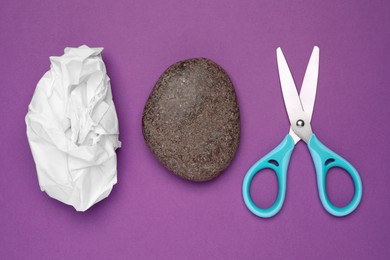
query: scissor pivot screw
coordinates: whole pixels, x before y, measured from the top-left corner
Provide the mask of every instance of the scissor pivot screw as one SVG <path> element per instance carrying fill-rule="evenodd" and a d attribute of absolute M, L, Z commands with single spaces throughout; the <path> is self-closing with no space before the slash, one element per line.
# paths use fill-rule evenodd
<path fill-rule="evenodd" d="M 300 120 L 297 121 L 296 124 L 298 127 L 303 127 L 305 125 L 304 121 L 300 119 Z"/>

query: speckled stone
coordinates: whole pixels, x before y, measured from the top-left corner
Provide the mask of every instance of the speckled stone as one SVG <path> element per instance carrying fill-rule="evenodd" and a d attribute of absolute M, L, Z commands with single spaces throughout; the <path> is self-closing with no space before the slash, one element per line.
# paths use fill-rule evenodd
<path fill-rule="evenodd" d="M 191 181 L 201 182 L 210 180 L 221 174 L 228 166 L 232 160 L 239 146 L 240 128 L 240 122 L 239 109 L 235 92 L 232 82 L 224 70 L 218 65 L 212 61 L 204 58 L 194 58 L 175 63 L 164 72 L 157 82 L 148 99 L 144 109 L 142 121 L 144 139 L 154 155 L 165 167 L 178 176 Z"/>

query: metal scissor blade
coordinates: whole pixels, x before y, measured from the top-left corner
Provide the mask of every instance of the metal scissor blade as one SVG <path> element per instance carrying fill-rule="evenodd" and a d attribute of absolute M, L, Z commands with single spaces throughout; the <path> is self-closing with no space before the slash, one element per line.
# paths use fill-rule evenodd
<path fill-rule="evenodd" d="M 301 90 L 299 95 L 302 106 L 304 110 L 307 114 L 310 121 L 312 117 L 316 94 L 318 77 L 319 67 L 319 49 L 316 45 L 313 49 L 304 77 Z"/>
<path fill-rule="evenodd" d="M 282 51 L 280 47 L 277 50 L 277 59 L 279 75 L 281 86 L 284 101 L 291 125 L 295 125 L 297 120 L 303 116 L 301 116 L 304 112 L 301 103 L 292 75 L 290 71 L 287 63 Z"/>
<path fill-rule="evenodd" d="M 290 129 L 289 133 L 292 138 L 294 142 L 294 144 L 297 144 L 301 139 L 294 131 L 292 127 L 290 127 Z"/>

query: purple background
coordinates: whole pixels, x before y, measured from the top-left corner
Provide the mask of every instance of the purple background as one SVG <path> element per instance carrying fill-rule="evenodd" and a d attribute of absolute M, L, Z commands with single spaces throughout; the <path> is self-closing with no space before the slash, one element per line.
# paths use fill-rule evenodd
<path fill-rule="evenodd" d="M 358 258 L 387 259 L 390 253 L 389 153 L 390 41 L 390 3 L 385 1 L 118 1 L 3 1 L 0 6 L 0 119 L 0 259 L 12 258 L 169 259 L 235 259 L 308 258 L 325 259 Z M 111 81 L 120 124 L 122 147 L 118 152 L 118 183 L 109 197 L 83 214 L 50 198 L 39 190 L 34 164 L 27 140 L 24 118 L 37 82 L 49 67 L 49 56 L 62 54 L 66 46 L 75 46 L 105 47 L 103 55 Z M 213 181 L 202 184 L 186 182 L 171 174 L 156 161 L 144 142 L 141 129 L 141 119 L 144 103 L 161 73 L 172 63 L 191 57 L 209 57 L 226 69 L 235 85 L 240 106 L 242 129 L 240 148 L 233 162 L 225 173 Z M 285 205 L 276 217 L 266 220 L 255 217 L 246 209 L 241 196 L 242 180 L 249 167 L 278 144 L 287 133 L 289 125 L 282 99 L 277 71 L 275 49 L 281 45 L 299 87 L 314 44 L 321 48 L 319 85 L 312 125 L 318 137 L 328 146 L 350 161 L 360 172 L 364 186 L 363 199 L 358 209 L 347 218 L 334 218 L 324 211 L 318 198 L 314 168 L 307 147 L 302 143 L 298 144 L 291 159 Z M 331 199 L 338 205 L 345 205 L 353 195 L 353 185 L 347 174 L 333 171 L 328 178 Z M 253 187 L 259 192 L 253 197 L 261 205 L 271 205 L 277 190 L 275 176 L 267 172 L 256 178 Z"/>

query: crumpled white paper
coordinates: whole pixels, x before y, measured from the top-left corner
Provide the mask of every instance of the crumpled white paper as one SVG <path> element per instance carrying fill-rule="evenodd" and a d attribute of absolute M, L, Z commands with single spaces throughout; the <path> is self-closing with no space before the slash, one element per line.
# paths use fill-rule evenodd
<path fill-rule="evenodd" d="M 65 48 L 64 55 L 57 57 L 50 57 L 51 65 L 50 70 L 44 74 L 37 86 L 26 115 L 27 135 L 36 166 L 40 188 L 53 198 L 72 206 L 78 211 L 84 211 L 110 194 L 113 186 L 117 181 L 117 162 L 115 150 L 120 147 L 118 121 L 112 96 L 109 78 L 106 73 L 106 68 L 101 56 L 102 48 L 91 48 L 84 45 L 77 48 Z"/>

